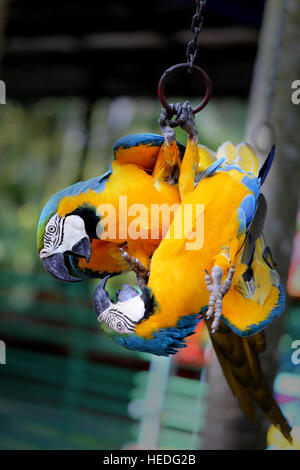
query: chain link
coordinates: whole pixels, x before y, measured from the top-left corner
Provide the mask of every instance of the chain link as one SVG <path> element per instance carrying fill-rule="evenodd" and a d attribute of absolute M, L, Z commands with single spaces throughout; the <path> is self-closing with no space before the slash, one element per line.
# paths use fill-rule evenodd
<path fill-rule="evenodd" d="M 202 29 L 203 25 L 203 12 L 205 7 L 207 3 L 207 0 L 196 0 L 196 12 L 192 18 L 191 29 L 193 36 L 192 40 L 188 43 L 186 52 L 187 62 L 189 66 L 188 70 L 191 74 L 199 49 L 199 45 L 198 36 Z"/>
<path fill-rule="evenodd" d="M 188 42 L 186 53 L 187 61 L 184 63 L 177 64 L 167 69 L 161 77 L 158 86 L 158 96 L 163 108 L 161 117 L 160 126 L 171 132 L 170 137 L 166 136 L 166 141 L 172 139 L 174 135 L 172 128 L 179 125 L 182 126 L 182 122 L 180 117 L 183 111 L 183 107 L 178 104 L 175 106 L 167 101 L 164 90 L 166 82 L 171 75 L 180 70 L 186 70 L 190 73 L 195 72 L 200 76 L 205 85 L 205 95 L 200 103 L 192 110 L 193 114 L 196 114 L 206 106 L 212 94 L 212 85 L 209 77 L 204 70 L 194 63 L 199 49 L 198 36 L 202 29 L 203 25 L 203 11 L 207 3 L 207 0 L 196 0 L 196 12 L 192 18 L 191 29 L 193 36 L 192 40 Z M 173 122 L 172 117 L 176 114 L 178 116 Z M 164 135 L 167 133 L 163 131 Z"/>

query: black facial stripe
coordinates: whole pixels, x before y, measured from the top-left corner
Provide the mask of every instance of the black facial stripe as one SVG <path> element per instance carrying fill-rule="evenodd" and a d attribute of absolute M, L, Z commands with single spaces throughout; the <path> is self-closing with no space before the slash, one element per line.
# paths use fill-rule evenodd
<path fill-rule="evenodd" d="M 126 324 L 126 320 L 130 323 L 135 324 L 135 323 L 132 319 L 122 312 L 116 309 L 111 309 L 110 311 L 114 313 L 117 316 L 125 321 Z"/>
<path fill-rule="evenodd" d="M 121 312 L 115 309 L 110 310 L 110 313 L 113 313 L 113 318 L 117 317 L 117 319 L 118 319 L 124 323 L 128 329 L 134 331 L 134 327 L 135 323 L 131 319 Z"/>
<path fill-rule="evenodd" d="M 121 321 L 129 328 L 133 328 L 134 323 L 129 319 L 127 321 L 124 317 L 124 315 L 119 315 L 115 313 L 114 315 Z"/>
<path fill-rule="evenodd" d="M 115 313 L 112 315 L 108 315 L 107 319 L 106 317 L 106 322 L 109 327 L 113 329 L 114 329 L 116 317 L 122 322 L 120 323 L 124 323 L 128 330 L 134 332 L 134 327 L 130 325 L 129 325 L 121 318 L 116 314 Z"/>
<path fill-rule="evenodd" d="M 62 219 L 60 234 L 60 237 L 58 246 L 60 246 L 61 245 L 63 241 L 64 231 L 65 218 Z"/>
<path fill-rule="evenodd" d="M 81 206 L 74 211 L 67 215 L 76 215 L 80 216 L 83 220 L 85 225 L 85 228 L 86 232 L 90 239 L 98 239 L 96 231 L 98 222 L 99 222 L 100 218 L 96 213 L 96 209 L 88 206 Z"/>
<path fill-rule="evenodd" d="M 130 331 L 134 332 L 134 330 L 135 332 L 134 327 L 131 327 L 127 326 L 127 329 Z"/>
<path fill-rule="evenodd" d="M 129 318 L 127 315 L 123 314 L 122 317 L 125 318 L 125 323 L 126 321 L 126 320 L 132 324 L 133 325 L 135 325 L 139 322 L 136 322 Z"/>

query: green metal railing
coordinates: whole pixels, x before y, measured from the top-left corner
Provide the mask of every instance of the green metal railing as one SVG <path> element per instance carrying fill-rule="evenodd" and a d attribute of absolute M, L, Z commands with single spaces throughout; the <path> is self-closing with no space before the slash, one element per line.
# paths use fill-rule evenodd
<path fill-rule="evenodd" d="M 99 332 L 95 316 L 90 305 L 91 294 L 88 282 L 75 285 L 60 284 L 45 275 L 33 275 L 25 276 L 10 272 L 0 272 L 0 339 L 5 341 L 7 350 L 6 365 L 0 367 L 0 449 L 21 448 L 96 448 L 120 448 L 130 440 L 132 426 L 127 410 L 137 368 L 147 368 L 147 363 L 131 352 L 120 348 Z"/>
<path fill-rule="evenodd" d="M 206 384 L 198 381 L 177 376 L 175 366 L 165 368 L 166 358 L 155 358 L 151 361 L 159 366 L 148 369 L 150 357 L 121 348 L 100 332 L 97 320 L 91 305 L 93 282 L 83 282 L 75 285 L 56 282 L 46 274 L 32 274 L 25 276 L 17 273 L 0 271 L 0 339 L 6 342 L 6 365 L 0 366 L 0 449 L 120 449 L 132 442 L 142 446 L 153 441 L 153 422 L 156 427 L 155 445 L 160 448 L 193 448 L 200 443 L 192 437 L 203 430 L 205 423 L 205 408 Z M 134 410 L 139 402 L 149 408 L 137 414 Z M 200 400 L 200 413 L 196 412 Z M 162 381 L 165 386 L 157 387 Z M 147 420 L 149 413 L 153 417 Z"/>

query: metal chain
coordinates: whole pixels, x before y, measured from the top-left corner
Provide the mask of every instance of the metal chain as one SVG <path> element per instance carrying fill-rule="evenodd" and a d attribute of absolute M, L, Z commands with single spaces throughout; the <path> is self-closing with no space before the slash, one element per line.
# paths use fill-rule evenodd
<path fill-rule="evenodd" d="M 203 25 L 203 12 L 208 0 L 196 0 L 196 12 L 192 18 L 191 29 L 193 36 L 192 40 L 188 42 L 186 53 L 187 62 L 174 65 L 166 70 L 161 77 L 158 86 L 158 96 L 163 108 L 160 116 L 159 123 L 163 134 L 167 143 L 171 144 L 175 139 L 175 133 L 174 128 L 180 126 L 191 135 L 197 135 L 194 126 L 194 116 L 207 105 L 212 93 L 212 85 L 209 77 L 204 70 L 195 64 L 195 60 L 199 50 L 199 45 L 198 36 L 202 29 Z M 178 102 L 176 105 L 167 103 L 164 90 L 166 81 L 171 75 L 180 70 L 186 70 L 190 73 L 195 72 L 200 76 L 205 85 L 205 95 L 201 102 L 193 110 L 188 101 L 182 106 Z M 175 120 L 171 119 L 176 114 Z"/>
<path fill-rule="evenodd" d="M 193 69 L 194 63 L 198 53 L 199 49 L 199 43 L 198 36 L 202 29 L 204 20 L 203 15 L 204 7 L 205 9 L 208 0 L 196 0 L 196 12 L 192 18 L 191 29 L 193 36 L 192 40 L 188 43 L 186 52 L 187 62 L 189 66 L 188 70 L 190 74 Z"/>

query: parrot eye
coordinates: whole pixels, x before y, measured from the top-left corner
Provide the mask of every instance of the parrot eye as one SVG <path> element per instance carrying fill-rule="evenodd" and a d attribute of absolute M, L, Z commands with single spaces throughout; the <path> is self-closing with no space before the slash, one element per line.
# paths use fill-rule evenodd
<path fill-rule="evenodd" d="M 52 217 L 48 223 L 45 230 L 44 241 L 44 249 L 48 250 L 52 250 L 58 248 L 62 244 L 63 240 L 64 230 L 65 218 L 60 218 L 57 214 Z"/>
<path fill-rule="evenodd" d="M 112 329 L 120 333 L 133 333 L 135 329 L 136 323 L 130 319 L 127 315 L 118 310 L 114 309 L 108 309 L 108 311 L 103 313 L 98 317 L 99 321 L 103 321 Z"/>

